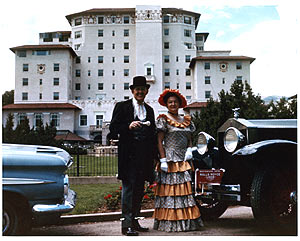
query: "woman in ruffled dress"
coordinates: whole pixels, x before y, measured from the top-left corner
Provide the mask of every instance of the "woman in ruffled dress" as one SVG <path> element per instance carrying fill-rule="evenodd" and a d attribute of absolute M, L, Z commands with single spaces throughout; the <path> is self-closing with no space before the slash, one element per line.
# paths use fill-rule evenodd
<path fill-rule="evenodd" d="M 173 232 L 199 230 L 204 226 L 200 216 L 200 212 L 192 195 L 191 178 L 191 173 L 193 169 L 192 163 L 191 136 L 192 132 L 196 130 L 189 114 L 183 117 L 178 114 L 178 109 L 185 107 L 187 103 L 185 98 L 178 90 L 166 89 L 160 96 L 158 101 L 163 106 L 167 107 L 169 113 L 159 115 L 156 122 L 158 133 L 158 150 L 160 157 L 160 161 L 156 168 L 156 180 L 157 184 L 155 192 L 154 229 L 169 232 Z"/>

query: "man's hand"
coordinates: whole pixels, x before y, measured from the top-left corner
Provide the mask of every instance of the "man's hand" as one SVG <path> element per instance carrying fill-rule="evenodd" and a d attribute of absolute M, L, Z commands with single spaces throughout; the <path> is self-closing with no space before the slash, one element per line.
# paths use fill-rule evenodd
<path fill-rule="evenodd" d="M 129 128 L 130 130 L 141 127 L 141 122 L 139 121 L 135 121 L 131 122 L 131 124 L 129 126 Z"/>

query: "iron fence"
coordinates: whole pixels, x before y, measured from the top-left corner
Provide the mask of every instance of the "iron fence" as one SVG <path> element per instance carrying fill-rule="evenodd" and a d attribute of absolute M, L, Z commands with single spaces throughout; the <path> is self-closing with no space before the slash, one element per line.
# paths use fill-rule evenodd
<path fill-rule="evenodd" d="M 98 152 L 89 152 L 86 154 L 82 154 L 76 153 L 78 154 L 73 155 L 73 165 L 68 169 L 67 174 L 70 176 L 115 176 L 118 172 L 118 160 L 117 153 L 113 150 L 104 150 L 102 149 Z"/>

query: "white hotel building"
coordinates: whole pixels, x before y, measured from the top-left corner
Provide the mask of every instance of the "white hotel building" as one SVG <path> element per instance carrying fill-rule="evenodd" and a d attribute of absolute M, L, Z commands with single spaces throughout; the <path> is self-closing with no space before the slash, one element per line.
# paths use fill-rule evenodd
<path fill-rule="evenodd" d="M 205 51 L 204 45 L 209 33 L 195 33 L 200 19 L 200 14 L 176 8 L 162 8 L 158 6 L 136 6 L 136 8 L 105 8 L 93 9 L 66 16 L 72 31 L 63 31 L 40 33 L 38 45 L 27 45 L 12 47 L 11 51 L 15 53 L 15 90 L 14 103 L 3 107 L 3 123 L 5 124 L 8 113 L 13 113 L 17 124 L 27 115 L 32 127 L 41 121 L 45 124 L 53 121 L 59 132 L 68 131 L 88 140 L 96 140 L 103 144 L 106 143 L 107 128 L 111 118 L 113 109 L 116 102 L 128 99 L 132 96 L 129 86 L 132 82 L 132 78 L 137 75 L 144 75 L 151 86 L 145 101 L 154 108 L 156 115 L 166 111 L 165 107 L 160 106 L 157 101 L 160 93 L 166 88 L 178 89 L 186 96 L 189 106 L 184 111 L 192 112 L 203 106 L 209 97 L 218 98 L 218 94 L 222 89 L 229 90 L 234 80 L 246 81 L 250 82 L 250 65 L 255 58 L 243 56 L 231 56 L 229 51 Z"/>

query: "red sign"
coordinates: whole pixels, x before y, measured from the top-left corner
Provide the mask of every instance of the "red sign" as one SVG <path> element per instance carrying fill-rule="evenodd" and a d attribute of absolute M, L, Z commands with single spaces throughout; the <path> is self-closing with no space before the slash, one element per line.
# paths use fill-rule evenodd
<path fill-rule="evenodd" d="M 205 170 L 202 169 L 202 170 L 197 169 L 195 173 L 196 181 L 197 184 L 220 184 L 224 173 L 224 170 L 220 169 L 216 169 L 212 170 L 211 169 Z"/>

